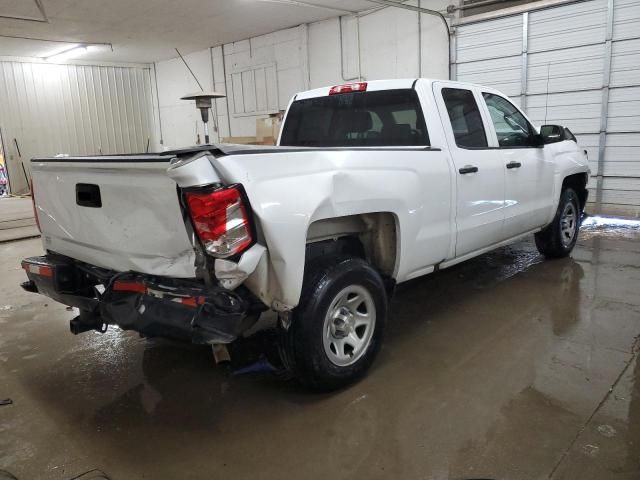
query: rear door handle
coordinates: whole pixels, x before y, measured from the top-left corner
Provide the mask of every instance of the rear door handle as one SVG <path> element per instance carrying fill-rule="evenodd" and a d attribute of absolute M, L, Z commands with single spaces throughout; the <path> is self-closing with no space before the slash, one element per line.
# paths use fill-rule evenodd
<path fill-rule="evenodd" d="M 465 174 L 478 172 L 478 167 L 470 165 L 467 165 L 459 169 L 459 173 L 461 174 Z"/>
<path fill-rule="evenodd" d="M 507 164 L 506 167 L 508 169 L 520 168 L 522 163 L 513 161 Z"/>

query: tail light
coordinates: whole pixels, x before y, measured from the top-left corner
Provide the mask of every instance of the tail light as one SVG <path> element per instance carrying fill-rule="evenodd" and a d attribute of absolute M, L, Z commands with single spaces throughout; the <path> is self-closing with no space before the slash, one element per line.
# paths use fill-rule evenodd
<path fill-rule="evenodd" d="M 39 220 L 35 199 L 35 195 L 33 183 L 33 180 L 31 180 L 30 185 L 31 196 L 32 202 L 33 211 L 37 228 L 41 233 L 41 230 Z"/>
<path fill-rule="evenodd" d="M 39 264 L 24 262 L 24 261 L 20 264 L 25 271 L 33 274 L 51 278 L 54 274 L 53 267 L 45 265 L 39 265 Z"/>
<path fill-rule="evenodd" d="M 345 93 L 360 92 L 365 92 L 367 89 L 367 82 L 361 82 L 357 83 L 346 84 L 337 86 L 332 86 L 329 92 L 329 95 L 333 95 Z"/>
<path fill-rule="evenodd" d="M 211 191 L 186 191 L 185 196 L 194 228 L 207 253 L 216 257 L 225 258 L 238 254 L 247 248 L 253 241 L 249 216 L 241 193 L 238 187 L 232 187 Z"/>

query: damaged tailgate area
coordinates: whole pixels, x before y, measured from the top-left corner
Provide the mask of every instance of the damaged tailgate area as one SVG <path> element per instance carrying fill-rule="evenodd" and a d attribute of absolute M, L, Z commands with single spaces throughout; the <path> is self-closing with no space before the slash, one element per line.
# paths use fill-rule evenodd
<path fill-rule="evenodd" d="M 202 344 L 229 343 L 236 339 L 239 334 L 254 323 L 260 308 L 255 302 L 250 293 L 242 288 L 232 291 L 194 279 L 173 279 L 130 272 L 119 273 L 80 262 L 67 257 L 50 253 L 44 256 L 26 258 L 21 264 L 29 280 L 21 285 L 25 290 L 44 294 L 63 304 L 79 308 L 81 314 L 72 320 L 70 326 L 72 333 L 76 334 L 92 330 L 105 332 L 109 325 L 116 325 L 125 330 L 134 330 L 145 336 L 152 337 L 161 336 Z"/>

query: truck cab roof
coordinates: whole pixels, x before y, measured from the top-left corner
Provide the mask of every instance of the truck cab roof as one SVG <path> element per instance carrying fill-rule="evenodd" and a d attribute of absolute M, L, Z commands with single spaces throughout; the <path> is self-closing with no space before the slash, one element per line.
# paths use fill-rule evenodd
<path fill-rule="evenodd" d="M 297 93 L 292 100 L 297 100 L 327 96 L 330 94 L 332 88 L 340 87 L 346 85 L 351 85 L 366 84 L 366 91 L 376 91 L 413 88 L 417 82 L 426 83 L 429 88 L 434 82 L 443 83 L 449 83 L 457 85 L 466 85 L 476 87 L 481 86 L 475 84 L 441 79 L 421 78 L 407 78 L 403 79 L 388 79 L 365 81 L 367 80 L 346 82 L 330 86 L 326 86 Z M 482 86 L 482 88 L 492 91 L 495 91 L 489 87 Z"/>

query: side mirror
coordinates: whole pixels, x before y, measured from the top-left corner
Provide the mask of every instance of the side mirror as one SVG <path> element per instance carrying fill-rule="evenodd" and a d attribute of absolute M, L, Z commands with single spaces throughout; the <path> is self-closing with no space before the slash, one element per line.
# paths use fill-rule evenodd
<path fill-rule="evenodd" d="M 543 125 L 540 129 L 540 134 L 541 140 L 543 144 L 547 144 L 559 142 L 566 140 L 565 128 L 559 125 Z"/>

